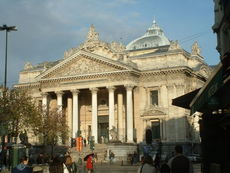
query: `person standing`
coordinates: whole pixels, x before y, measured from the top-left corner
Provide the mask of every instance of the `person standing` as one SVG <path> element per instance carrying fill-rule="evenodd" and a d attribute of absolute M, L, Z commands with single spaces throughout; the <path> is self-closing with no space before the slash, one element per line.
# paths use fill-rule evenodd
<path fill-rule="evenodd" d="M 94 158 L 94 154 L 92 154 L 88 156 L 86 162 L 86 167 L 88 171 L 88 173 L 92 173 L 94 169 L 94 164 L 93 166 Z"/>
<path fill-rule="evenodd" d="M 174 157 L 169 160 L 168 162 L 169 168 L 170 166 L 171 173 L 193 173 L 193 169 L 191 161 L 185 156 L 183 154 L 183 149 L 181 145 L 177 145 L 176 147 L 175 145 L 175 152 L 176 152 Z"/>
<path fill-rule="evenodd" d="M 29 161 L 28 157 L 25 156 L 20 159 L 20 164 L 19 164 L 14 168 L 12 169 L 11 173 L 32 173 L 32 168 L 28 167 L 28 163 Z"/>
<path fill-rule="evenodd" d="M 144 156 L 144 157 L 142 161 L 142 165 L 138 168 L 138 173 L 155 173 L 157 172 L 156 169 L 153 164 L 153 160 L 151 156 L 148 155 Z"/>
<path fill-rule="evenodd" d="M 68 154 L 65 158 L 65 161 L 63 165 L 64 173 L 76 173 L 77 171 L 77 167 L 76 163 L 72 161 L 72 157 L 69 155 Z"/>

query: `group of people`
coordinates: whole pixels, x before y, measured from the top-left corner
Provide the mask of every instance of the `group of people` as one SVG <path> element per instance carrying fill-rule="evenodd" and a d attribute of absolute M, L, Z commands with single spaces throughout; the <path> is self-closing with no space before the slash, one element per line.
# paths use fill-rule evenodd
<path fill-rule="evenodd" d="M 185 156 L 182 154 L 183 150 L 182 146 L 179 145 L 175 147 L 175 156 L 171 158 L 168 162 L 160 163 L 160 159 L 159 155 L 156 155 L 155 159 L 153 160 L 151 156 L 147 155 L 142 158 L 141 163 L 142 163 L 138 170 L 138 173 L 193 173 L 193 169 L 191 161 Z M 58 157 L 60 156 L 54 158 L 52 163 L 50 163 L 49 168 L 49 172 L 52 173 L 76 173 L 77 171 L 77 167 L 76 163 L 72 161 L 72 159 L 70 155 L 68 155 L 63 158 L 65 159 Z M 33 172 L 32 167 L 28 167 L 29 160 L 26 156 L 21 158 L 20 163 L 14 168 L 13 168 L 11 173 L 31 173 Z M 94 169 L 95 158 L 95 154 L 93 153 L 88 155 L 84 158 L 84 161 L 86 161 L 86 168 L 88 172 L 88 173 L 92 173 Z"/>
<path fill-rule="evenodd" d="M 63 157 L 57 156 L 53 158 L 52 162 L 49 163 L 49 172 L 52 173 L 77 173 L 77 167 L 76 163 L 72 161 L 72 159 L 70 155 L 68 155 Z M 33 169 L 37 167 L 34 167 L 34 168 L 29 165 L 29 159 L 27 156 L 23 156 L 20 160 L 20 162 L 17 166 L 12 169 L 11 173 L 30 173 L 35 172 L 37 171 Z"/>
<path fill-rule="evenodd" d="M 154 162 L 152 158 L 152 157 L 148 155 L 144 156 L 141 161 L 142 163 L 138 170 L 138 173 L 193 173 L 193 169 L 191 161 L 185 156 L 183 154 L 183 150 L 182 146 L 178 145 L 176 146 L 175 147 L 175 156 L 168 160 L 170 161 L 166 162 L 162 163 L 164 164 L 160 164 L 160 160 L 159 155 L 156 155 Z"/>

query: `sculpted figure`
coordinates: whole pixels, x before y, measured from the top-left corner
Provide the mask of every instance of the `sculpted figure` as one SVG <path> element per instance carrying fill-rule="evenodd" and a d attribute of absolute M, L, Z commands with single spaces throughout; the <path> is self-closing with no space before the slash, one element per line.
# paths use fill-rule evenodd
<path fill-rule="evenodd" d="M 117 141 L 118 139 L 118 134 L 116 129 L 113 125 L 112 129 L 109 130 L 109 132 L 112 138 L 112 141 Z"/>
<path fill-rule="evenodd" d="M 197 40 L 192 46 L 192 53 L 191 51 L 192 55 L 200 55 L 201 50 L 200 49 L 198 45 L 198 44 Z"/>

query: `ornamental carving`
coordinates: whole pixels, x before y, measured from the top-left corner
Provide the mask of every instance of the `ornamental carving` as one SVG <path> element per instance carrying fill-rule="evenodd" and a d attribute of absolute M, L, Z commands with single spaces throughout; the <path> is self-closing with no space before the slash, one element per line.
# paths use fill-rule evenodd
<path fill-rule="evenodd" d="M 192 50 L 191 54 L 194 55 L 200 55 L 201 53 L 201 51 L 198 45 L 198 44 L 197 40 L 192 46 Z"/>
<path fill-rule="evenodd" d="M 110 45 L 112 50 L 115 52 L 124 52 L 125 50 L 125 46 L 120 43 L 114 42 L 113 41 Z"/>
<path fill-rule="evenodd" d="M 162 108 L 157 106 L 151 105 L 147 107 L 141 112 L 144 112 L 140 115 L 143 116 L 157 116 L 166 115 L 165 110 Z"/>
<path fill-rule="evenodd" d="M 122 70 L 108 65 L 107 64 L 103 64 L 93 60 L 81 57 L 80 57 L 76 59 L 78 60 L 74 62 L 72 60 L 71 64 L 66 65 L 66 67 L 61 69 L 55 73 L 55 75 L 51 77 L 65 77 L 79 75 L 84 75 L 96 73 L 110 72 L 120 70 Z"/>
<path fill-rule="evenodd" d="M 33 69 L 33 65 L 29 62 L 25 62 L 27 63 L 24 65 L 24 70 L 28 70 Z"/>
<path fill-rule="evenodd" d="M 169 50 L 174 50 L 181 49 L 181 48 L 177 40 L 175 41 L 171 41 L 170 44 Z"/>
<path fill-rule="evenodd" d="M 77 48 L 72 48 L 64 52 L 64 58 L 67 58 L 72 55 L 80 49 Z"/>
<path fill-rule="evenodd" d="M 95 41 L 99 40 L 99 33 L 96 32 L 95 29 L 94 25 L 92 25 L 91 24 L 90 29 L 87 36 L 87 41 Z"/>

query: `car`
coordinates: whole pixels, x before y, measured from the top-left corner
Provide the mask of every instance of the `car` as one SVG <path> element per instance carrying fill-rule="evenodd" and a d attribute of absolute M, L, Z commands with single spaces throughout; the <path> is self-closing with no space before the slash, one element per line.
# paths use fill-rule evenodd
<path fill-rule="evenodd" d="M 193 162 L 201 162 L 201 156 L 198 154 L 193 154 L 186 156 Z"/>

